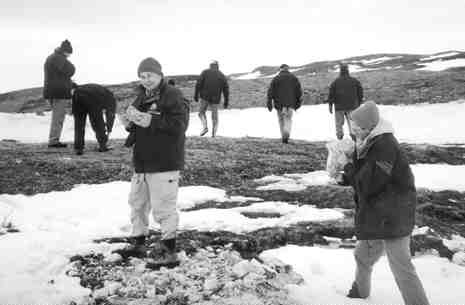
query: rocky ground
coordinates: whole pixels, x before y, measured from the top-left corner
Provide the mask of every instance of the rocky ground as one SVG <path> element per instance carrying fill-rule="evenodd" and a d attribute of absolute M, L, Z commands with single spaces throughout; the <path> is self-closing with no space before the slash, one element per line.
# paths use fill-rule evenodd
<path fill-rule="evenodd" d="M 346 217 L 342 220 L 319 223 L 306 222 L 283 228 L 271 227 L 247 233 L 185 231 L 180 233 L 178 247 L 183 253 L 184 260 L 175 272 L 152 271 L 144 267 L 145 257 L 135 260 L 123 251 L 110 258 L 95 254 L 74 257 L 70 275 L 80 277 L 82 285 L 93 289 L 93 294 L 87 304 L 215 304 L 245 304 L 239 297 L 246 295 L 254 302 L 248 304 L 292 304 L 284 292 L 275 290 L 277 283 L 298 284 L 298 278 L 287 266 L 276 267 L 260 261 L 260 252 L 287 244 L 341 247 L 353 247 L 353 211 L 352 192 L 350 188 L 330 185 L 309 187 L 305 190 L 293 192 L 279 191 L 258 191 L 256 179 L 272 174 L 301 173 L 324 169 L 326 161 L 326 150 L 323 142 L 292 141 L 288 146 L 274 139 L 243 138 L 239 139 L 190 137 L 187 141 L 186 166 L 180 185 L 206 185 L 225 189 L 229 195 L 259 197 L 265 200 L 282 201 L 298 205 L 312 204 L 320 208 L 341 208 Z M 119 140 L 111 142 L 112 150 L 106 154 L 95 151 L 96 143 L 88 143 L 84 156 L 75 156 L 70 148 L 63 150 L 49 149 L 43 144 L 22 144 L 11 141 L 0 141 L 0 194 L 33 194 L 71 189 L 75 184 L 93 184 L 121 180 L 129 180 L 131 176 L 131 163 L 130 152 Z M 417 210 L 417 225 L 431 228 L 413 237 L 412 252 L 435 251 L 441 256 L 451 259 L 454 253 L 445 246 L 442 239 L 449 238 L 454 234 L 465 236 L 465 193 L 450 191 L 435 192 L 427 190 L 419 190 L 419 202 Z M 411 163 L 432 163 L 465 164 L 465 147 L 401 144 Z M 208 202 L 195 208 L 229 208 L 251 203 L 229 202 Z M 189 275 L 187 271 L 194 265 L 217 266 L 209 271 L 200 269 Z M 94 241 L 115 243 L 128 242 L 124 237 L 116 237 Z M 146 245 L 150 248 L 159 238 L 159 232 L 152 232 Z M 238 276 L 236 264 L 242 264 L 253 271 Z M 277 217 L 280 215 L 248 213 L 246 217 Z M 159 290 L 153 290 L 153 283 L 158 283 Z M 185 282 L 197 283 L 189 288 Z M 14 232 L 14 226 L 9 225 L 8 231 Z M 283 302 L 273 303 L 273 299 Z M 173 287 L 182 287 L 175 291 Z M 142 297 L 146 303 L 140 303 Z"/>

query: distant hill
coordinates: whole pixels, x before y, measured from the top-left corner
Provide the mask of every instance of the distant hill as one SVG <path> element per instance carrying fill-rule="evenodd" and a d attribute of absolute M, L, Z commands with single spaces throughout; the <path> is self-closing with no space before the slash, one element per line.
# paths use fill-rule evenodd
<path fill-rule="evenodd" d="M 391 104 L 440 103 L 465 98 L 465 52 L 457 51 L 447 51 L 438 53 L 425 55 L 384 53 L 353 57 L 338 60 L 314 62 L 304 65 L 291 67 L 291 71 L 297 75 L 301 81 L 305 91 L 305 104 L 317 104 L 324 103 L 327 97 L 329 84 L 338 76 L 338 64 L 342 62 L 347 63 L 352 75 L 359 79 L 364 87 L 366 99 L 374 100 L 381 104 Z M 279 69 L 278 66 L 260 66 L 250 72 L 229 75 L 231 96 L 230 108 L 264 107 L 266 99 L 266 91 L 271 80 Z M 50 110 L 49 105 L 42 98 L 42 88 L 31 88 L 0 94 L 0 112 L 41 112 Z M 114 92 L 120 107 L 123 107 L 132 101 L 135 96 L 134 90 L 137 85 L 137 81 L 128 83 L 111 85 L 106 86 Z M 197 75 L 167 76 L 176 80 L 177 85 L 189 99 L 192 99 Z M 192 102 L 192 110 L 195 111 L 199 108 L 197 103 Z"/>

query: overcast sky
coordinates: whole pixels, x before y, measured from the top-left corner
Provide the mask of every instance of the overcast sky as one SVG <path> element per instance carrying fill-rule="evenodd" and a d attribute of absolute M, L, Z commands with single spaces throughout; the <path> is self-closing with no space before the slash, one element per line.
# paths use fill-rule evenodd
<path fill-rule="evenodd" d="M 357 55 L 400 52 L 426 54 L 449 50 L 465 50 L 465 0 L 293 0 L 289 1 L 277 0 L 120 0 L 0 0 L 0 92 L 43 85 L 43 64 L 46 57 L 67 37 L 71 42 L 75 51 L 69 59 L 76 65 L 77 71 L 74 78 L 78 83 L 93 82 L 108 84 L 135 80 L 137 65 L 145 57 L 152 56 L 160 61 L 166 74 L 196 74 L 207 67 L 209 61 L 216 58 L 220 63 L 220 67 L 226 74 L 249 71 L 260 65 L 277 65 L 284 63 L 299 65 L 319 60 L 334 60 Z"/>

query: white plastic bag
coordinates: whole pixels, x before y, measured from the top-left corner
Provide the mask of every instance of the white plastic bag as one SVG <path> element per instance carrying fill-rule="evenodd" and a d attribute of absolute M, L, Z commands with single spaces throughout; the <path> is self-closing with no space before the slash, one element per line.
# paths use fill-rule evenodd
<path fill-rule="evenodd" d="M 351 159 L 355 149 L 355 145 L 353 141 L 349 139 L 344 139 L 342 140 L 337 140 L 331 141 L 326 144 L 328 151 L 328 156 L 327 160 L 326 169 L 330 177 L 337 180 L 341 178 L 340 172 L 342 171 L 344 167 Z"/>

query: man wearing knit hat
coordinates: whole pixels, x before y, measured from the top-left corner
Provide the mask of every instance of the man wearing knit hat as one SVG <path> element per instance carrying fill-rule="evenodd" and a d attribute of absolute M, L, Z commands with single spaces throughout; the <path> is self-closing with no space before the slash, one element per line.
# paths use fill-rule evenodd
<path fill-rule="evenodd" d="M 67 59 L 73 51 L 71 44 L 68 40 L 64 40 L 59 47 L 55 49 L 54 53 L 48 56 L 44 65 L 44 80 L 43 95 L 44 99 L 48 100 L 51 106 L 52 116 L 49 135 L 48 146 L 51 148 L 63 148 L 67 146 L 66 144 L 60 142 L 60 138 L 65 117 L 66 109 L 70 104 L 72 95 L 71 96 L 72 83 L 71 78 L 75 72 L 75 66 Z"/>
<path fill-rule="evenodd" d="M 207 108 L 210 108 L 212 121 L 212 137 L 216 136 L 219 121 L 218 116 L 218 107 L 223 93 L 224 105 L 225 110 L 228 106 L 229 102 L 229 85 L 226 77 L 219 69 L 218 61 L 214 60 L 210 63 L 209 69 L 202 71 L 196 83 L 194 96 L 194 100 L 198 102 L 200 96 L 200 103 L 199 114 L 198 114 L 202 124 L 202 129 L 199 136 L 205 135 L 208 131 L 208 127 L 206 115 Z"/>
<path fill-rule="evenodd" d="M 363 100 L 363 89 L 360 83 L 357 79 L 350 76 L 347 64 L 341 63 L 339 67 L 340 71 L 339 77 L 331 83 L 328 98 L 329 110 L 332 115 L 334 106 L 334 110 L 336 131 L 336 135 L 338 139 L 342 139 L 344 135 L 343 126 L 345 121 L 347 121 L 351 137 L 353 138 L 349 117 L 350 112 L 359 106 Z"/>
<path fill-rule="evenodd" d="M 355 279 L 347 296 L 351 298 L 367 298 L 370 294 L 372 268 L 385 251 L 386 252 L 390 267 L 405 304 L 410 305 L 429 304 L 424 290 L 411 259 L 410 248 L 410 237 L 415 223 L 416 193 L 414 178 L 406 157 L 394 136 L 391 124 L 380 117 L 378 108 L 374 102 L 367 101 L 350 114 L 352 130 L 356 139 L 356 149 L 352 161 L 344 167 L 344 182 L 352 186 L 355 193 L 355 233 L 358 240 L 354 253 L 356 264 Z"/>
<path fill-rule="evenodd" d="M 151 210 L 154 220 L 161 225 L 161 240 L 158 246 L 160 251 L 156 254 L 162 256 L 148 263 L 149 267 L 158 268 L 162 266 L 174 266 L 179 263 L 176 253 L 176 236 L 179 218 L 176 206 L 180 173 L 184 166 L 185 132 L 188 125 L 189 109 L 180 90 L 166 83 L 163 78 L 162 68 L 159 62 L 153 58 L 146 58 L 140 64 L 137 71 L 140 82 L 136 99 L 121 117 L 127 128 L 133 135 L 133 154 L 134 174 L 131 181 L 131 188 L 129 196 L 130 216 L 132 227 L 133 252 L 143 257 L 147 254 L 145 244 L 148 233 L 149 215 Z"/>

